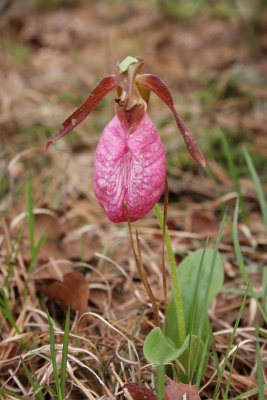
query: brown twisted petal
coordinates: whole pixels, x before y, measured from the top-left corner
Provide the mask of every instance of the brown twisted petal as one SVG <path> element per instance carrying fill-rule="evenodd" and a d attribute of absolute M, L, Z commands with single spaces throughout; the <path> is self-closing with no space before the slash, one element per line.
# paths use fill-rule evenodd
<path fill-rule="evenodd" d="M 194 159 L 204 167 L 205 167 L 205 160 L 198 146 L 196 141 L 193 136 L 191 132 L 183 123 L 174 107 L 173 100 L 170 92 L 168 88 L 164 82 L 162 82 L 156 75 L 146 74 L 136 76 L 136 81 L 139 85 L 143 86 L 147 89 L 152 91 L 160 97 L 166 104 L 170 108 L 173 113 L 178 127 L 182 135 L 187 148 L 193 159 Z"/>
<path fill-rule="evenodd" d="M 100 102 L 108 92 L 118 86 L 117 81 L 115 75 L 110 75 L 103 78 L 99 83 L 92 91 L 83 104 L 70 115 L 63 123 L 63 128 L 56 134 L 50 138 L 45 147 L 45 151 L 48 149 L 52 142 L 56 141 L 61 138 L 68 134 L 71 130 L 83 121 Z"/>

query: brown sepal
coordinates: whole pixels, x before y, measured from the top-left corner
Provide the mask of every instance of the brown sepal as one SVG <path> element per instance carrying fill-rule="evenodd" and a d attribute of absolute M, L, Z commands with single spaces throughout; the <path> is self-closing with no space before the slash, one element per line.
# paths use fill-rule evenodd
<path fill-rule="evenodd" d="M 136 81 L 139 85 L 143 86 L 147 89 L 152 91 L 160 97 L 166 104 L 170 108 L 173 113 L 178 127 L 182 135 L 187 148 L 193 159 L 194 159 L 204 167 L 205 167 L 205 160 L 192 134 L 188 128 L 184 125 L 174 107 L 173 100 L 170 92 L 168 88 L 164 82 L 162 82 L 156 75 L 146 74 L 136 76 Z"/>
<path fill-rule="evenodd" d="M 115 75 L 110 75 L 102 79 L 99 83 L 92 91 L 83 104 L 70 115 L 63 123 L 63 128 L 56 134 L 50 138 L 46 145 L 45 151 L 50 147 L 51 143 L 63 137 L 68 134 L 71 130 L 83 121 L 100 102 L 107 94 L 111 90 L 118 86 L 117 81 Z"/>

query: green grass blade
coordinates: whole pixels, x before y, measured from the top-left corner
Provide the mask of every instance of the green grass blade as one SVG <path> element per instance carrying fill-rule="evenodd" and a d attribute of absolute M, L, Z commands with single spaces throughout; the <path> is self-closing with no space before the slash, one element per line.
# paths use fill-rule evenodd
<path fill-rule="evenodd" d="M 236 256 L 239 267 L 243 278 L 247 286 L 250 285 L 250 280 L 246 271 L 245 265 L 244 264 L 242 255 L 239 242 L 238 231 L 238 215 L 239 203 L 239 199 L 237 199 L 234 213 L 233 226 L 233 239 Z"/>
<path fill-rule="evenodd" d="M 230 172 L 234 181 L 235 189 L 238 194 L 240 200 L 240 204 L 242 212 L 242 218 L 245 223 L 248 224 L 248 216 L 245 204 L 244 198 L 243 198 L 241 190 L 238 179 L 238 173 L 233 161 L 231 151 L 228 144 L 227 140 L 223 132 L 221 130 L 221 139 L 223 147 L 223 148 L 227 161 Z"/>
<path fill-rule="evenodd" d="M 19 328 L 16 323 L 11 310 L 8 303 L 8 299 L 6 298 L 5 293 L 3 289 L 0 289 L 0 310 L 6 319 L 7 319 L 18 335 L 21 335 L 21 332 Z M 27 349 L 27 346 L 25 341 L 24 338 L 21 338 L 20 341 L 21 344 L 23 349 Z"/>
<path fill-rule="evenodd" d="M 17 394 L 15 394 L 6 390 L 4 390 L 0 388 L 0 394 L 4 394 L 12 398 L 20 400 L 28 400 L 22 396 L 21 396 Z"/>
<path fill-rule="evenodd" d="M 247 297 L 249 290 L 249 286 L 248 284 L 247 289 L 242 301 L 238 315 L 234 326 L 232 334 L 230 338 L 228 346 L 226 352 L 224 362 L 220 371 L 218 375 L 218 379 L 215 390 L 214 397 L 216 399 L 217 399 L 219 395 L 219 391 L 223 375 L 226 365 L 228 358 L 234 339 L 240 320 L 242 316 Z"/>
<path fill-rule="evenodd" d="M 212 329 L 210 324 L 208 325 L 209 329 L 209 337 L 211 345 L 211 349 L 214 362 L 216 367 L 217 375 L 218 376 L 219 376 L 220 370 L 219 360 L 218 355 L 216 351 L 216 347 L 215 343 Z"/>
<path fill-rule="evenodd" d="M 103 377 L 101 377 L 104 382 L 105 382 L 105 367 L 103 358 L 101 352 L 101 346 L 98 346 L 97 351 L 98 349 L 98 356 L 100 364 L 100 368 L 102 376 Z"/>
<path fill-rule="evenodd" d="M 36 247 L 35 247 L 33 252 L 31 261 L 28 269 L 28 273 L 30 274 L 34 271 L 35 263 L 37 257 L 40 249 L 42 247 L 46 240 L 46 236 L 45 232 L 43 232 L 38 242 Z"/>
<path fill-rule="evenodd" d="M 175 301 L 177 316 L 178 328 L 180 343 L 181 348 L 185 340 L 185 327 L 183 307 L 180 288 L 179 283 L 175 260 L 167 227 L 166 226 L 164 238 L 165 239 L 166 249 L 169 261 L 172 279 Z M 160 208 L 157 203 L 154 207 L 155 212 L 159 221 L 161 228 L 163 232 L 163 216 Z"/>
<path fill-rule="evenodd" d="M 209 279 L 207 288 L 206 293 L 205 302 L 207 306 L 208 303 L 208 295 L 210 290 L 211 280 L 214 271 L 215 263 L 220 243 L 226 218 L 227 212 L 227 210 L 226 210 L 223 217 L 217 237 L 215 245 L 214 252 L 212 260 L 211 267 L 210 279 Z M 192 373 L 194 373 L 197 364 L 200 342 L 198 339 L 197 346 L 195 353 L 195 358 L 193 364 Z M 203 318 L 199 327 L 198 334 L 198 338 L 202 337 L 204 327 L 205 319 Z M 206 306 L 205 309 L 207 308 Z M 191 375 L 192 378 L 192 374 Z"/>
<path fill-rule="evenodd" d="M 12 326 L 18 335 L 22 334 L 21 333 L 16 323 L 10 308 L 6 297 L 3 289 L 0 289 L 0 309 L 4 316 L 9 322 Z"/>
<path fill-rule="evenodd" d="M 42 392 L 42 387 L 41 387 L 37 378 L 34 371 L 32 370 L 31 370 L 35 386 L 34 385 L 35 390 L 34 394 L 38 396 L 37 397 L 41 400 L 45 400 L 44 396 Z"/>
<path fill-rule="evenodd" d="M 258 326 L 256 326 L 256 346 L 257 364 L 257 379 L 259 391 L 259 395 L 258 399 L 260 400 L 264 400 L 265 396 L 264 395 L 264 389 L 263 384 L 264 386 L 263 369 L 261 357 L 259 341 L 259 337 Z"/>
<path fill-rule="evenodd" d="M 199 290 L 200 288 L 198 284 L 197 284 L 201 275 L 203 265 L 203 261 L 206 253 L 206 249 L 208 244 L 208 238 L 207 240 L 204 247 L 204 249 L 200 262 L 200 266 L 198 270 L 198 273 L 196 282 L 196 286 L 194 292 L 193 307 L 192 313 L 190 316 L 190 324 L 189 331 L 190 335 L 189 344 L 189 362 L 188 366 L 189 380 L 190 382 L 192 380 L 197 364 L 199 355 L 198 357 L 199 352 L 200 344 L 202 337 L 202 332 L 204 328 L 205 319 L 206 315 L 203 315 L 203 317 L 197 333 L 197 344 L 193 357 L 192 368 L 191 365 L 191 352 L 192 336 L 195 319 L 196 306 L 198 297 Z"/>
<path fill-rule="evenodd" d="M 192 310 L 190 317 L 189 331 L 190 335 L 192 335 L 195 319 L 196 306 L 198 297 L 198 295 L 200 288 L 198 284 L 197 284 L 201 275 L 203 264 L 204 259 L 206 252 L 207 247 L 209 239 L 207 239 L 205 244 L 203 252 L 201 258 L 200 262 L 200 266 L 198 270 L 197 278 L 194 292 L 194 296 Z"/>
<path fill-rule="evenodd" d="M 36 393 L 39 400 L 45 400 L 44 397 L 43 393 L 42 393 L 40 385 L 36 377 L 33 378 L 26 364 L 22 358 L 21 357 L 21 362 L 26 375 L 29 382 Z"/>
<path fill-rule="evenodd" d="M 258 392 L 259 391 L 259 387 L 258 386 L 254 388 L 239 395 L 233 398 L 232 400 L 236 400 L 249 398 L 250 396 L 251 395 Z M 263 387 L 263 389 L 266 389 L 267 388 L 267 384 L 264 384 Z"/>
<path fill-rule="evenodd" d="M 139 328 L 143 317 L 144 315 L 145 310 L 142 310 L 135 325 L 133 330 L 131 334 L 131 338 L 135 335 Z"/>
<path fill-rule="evenodd" d="M 227 207 L 226 206 L 225 202 L 222 201 L 222 192 L 220 189 L 219 185 L 216 180 L 213 174 L 209 168 L 205 168 L 204 172 L 205 172 L 208 177 L 211 181 L 213 185 L 216 195 L 216 199 L 217 197 L 220 201 L 220 206 L 221 214 L 223 215 L 225 212 Z"/>
<path fill-rule="evenodd" d="M 231 288 L 222 288 L 222 292 L 227 293 L 235 294 L 244 295 L 245 291 L 246 290 L 241 289 Z M 255 293 L 256 296 L 260 299 L 262 299 L 264 297 L 263 294 L 264 293 Z M 248 295 L 249 297 L 253 297 L 253 293 L 251 292 L 249 292 Z"/>
<path fill-rule="evenodd" d="M 30 173 L 27 183 L 27 208 L 28 222 L 29 238 L 30 246 L 31 258 L 31 262 L 29 267 L 28 272 L 30 275 L 33 271 L 35 266 L 35 262 L 39 251 L 41 247 L 44 243 L 46 238 L 44 233 L 42 234 L 36 247 L 35 246 L 35 237 L 34 216 L 34 203 L 33 196 L 32 181 L 32 177 Z"/>
<path fill-rule="evenodd" d="M 200 288 L 198 284 L 201 274 L 203 265 L 203 261 L 206 253 L 206 249 L 208 244 L 208 240 L 207 238 L 204 248 L 200 262 L 200 266 L 198 270 L 197 278 L 194 293 L 194 297 L 193 301 L 192 312 L 190 316 L 189 331 L 189 358 L 188 371 L 190 379 L 189 380 L 191 381 L 195 370 L 198 359 L 198 355 L 200 343 L 200 339 L 202 338 L 201 332 L 200 335 L 198 330 L 198 338 L 197 347 L 195 353 L 194 352 L 193 367 L 191 371 L 191 349 L 192 335 L 195 319 L 196 307 L 199 290 Z"/>
<path fill-rule="evenodd" d="M 50 348 L 52 364 L 55 381 L 56 389 L 58 397 L 59 400 L 63 400 L 60 386 L 58 373 L 56 359 L 55 343 L 54 330 L 53 326 L 49 313 L 47 312 L 48 321 L 50 334 Z"/>
<path fill-rule="evenodd" d="M 200 384 L 202 376 L 204 375 L 205 369 L 205 363 L 208 351 L 209 337 L 208 335 L 207 337 L 204 346 L 200 361 L 198 370 L 196 378 L 196 384 L 195 384 L 197 389 L 199 389 Z"/>
<path fill-rule="evenodd" d="M 263 271 L 263 300 L 264 310 L 267 315 L 267 267 L 265 267 Z"/>
<path fill-rule="evenodd" d="M 67 364 L 68 348 L 69 335 L 70 319 L 70 307 L 68 307 L 67 315 L 66 318 L 64 335 L 63 342 L 62 358 L 61 363 L 61 372 L 60 385 L 62 396 L 64 396 L 66 376 L 66 368 Z"/>
<path fill-rule="evenodd" d="M 38 388 L 34 391 L 33 396 L 39 395 L 38 394 L 42 389 L 42 388 L 40 385 L 39 388 Z"/>
<path fill-rule="evenodd" d="M 260 303 L 258 297 L 255 293 L 251 284 L 250 285 L 250 280 L 246 271 L 240 247 L 238 235 L 238 216 L 239 200 L 237 199 L 234 213 L 233 226 L 233 239 L 236 257 L 242 276 L 247 286 L 250 286 L 251 293 L 257 304 L 258 308 L 262 315 L 265 321 L 266 323 L 267 321 L 267 316 Z"/>
<path fill-rule="evenodd" d="M 229 375 L 226 387 L 224 396 L 224 400 L 227 400 L 228 398 L 228 394 L 231 382 L 231 378 L 233 370 L 234 364 L 238 349 L 238 346 L 237 346 L 232 359 L 231 367 L 229 373 Z"/>
<path fill-rule="evenodd" d="M 211 276 L 212 276 L 215 264 L 216 258 L 221 240 L 224 226 L 226 218 L 227 212 L 227 210 L 226 210 L 223 217 L 219 230 L 216 240 L 216 242 L 215 244 L 213 258 L 211 266 Z M 211 278 L 208 283 L 208 286 L 206 296 L 206 305 L 208 302 L 208 295 L 211 283 Z"/>
<path fill-rule="evenodd" d="M 266 233 L 267 235 L 267 208 L 263 190 L 260 181 L 259 177 L 255 168 L 252 160 L 247 150 L 245 149 L 244 148 L 244 153 L 245 157 L 251 176 L 254 183 L 257 194 L 259 200 L 261 211 L 265 225 Z"/>

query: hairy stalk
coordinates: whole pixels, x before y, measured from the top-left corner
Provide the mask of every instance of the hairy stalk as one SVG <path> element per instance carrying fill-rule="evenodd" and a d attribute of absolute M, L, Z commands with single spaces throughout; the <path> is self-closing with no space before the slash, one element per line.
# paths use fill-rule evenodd
<path fill-rule="evenodd" d="M 182 346 L 185 340 L 185 328 L 183 308 L 182 300 L 179 282 L 174 255 L 172 250 L 171 243 L 168 231 L 165 226 L 165 239 L 166 249 L 169 261 L 171 273 L 174 292 L 175 301 L 177 316 L 177 322 L 178 326 L 179 338 L 180 342 L 179 343 L 180 347 Z M 164 233 L 163 222 L 163 218 L 161 210 L 157 203 L 154 208 L 162 230 Z"/>

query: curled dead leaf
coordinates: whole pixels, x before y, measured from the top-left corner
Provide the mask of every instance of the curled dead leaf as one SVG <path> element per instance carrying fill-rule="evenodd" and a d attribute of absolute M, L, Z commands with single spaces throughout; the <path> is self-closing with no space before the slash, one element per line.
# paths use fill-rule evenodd
<path fill-rule="evenodd" d="M 130 400 L 156 400 L 157 398 L 156 396 L 151 390 L 144 386 L 136 384 L 137 383 L 128 383 L 123 386 L 123 390 L 125 394 L 126 397 Z"/>
<path fill-rule="evenodd" d="M 87 307 L 89 295 L 89 290 L 88 283 L 85 278 L 84 275 L 77 271 L 66 273 L 63 277 L 63 282 L 55 280 L 46 280 L 48 281 L 39 288 L 45 294 L 51 299 L 57 301 L 61 306 L 66 307 L 69 305 L 73 310 L 77 310 L 80 316 L 87 311 Z"/>
<path fill-rule="evenodd" d="M 185 384 L 180 382 L 176 382 L 165 376 L 165 381 L 167 382 L 167 386 L 165 388 L 165 400 L 200 400 L 198 392 L 194 385 Z M 157 397 L 151 390 L 144 386 L 133 383 L 128 383 L 123 386 L 123 390 L 126 397 L 130 400 L 156 400 Z"/>
<path fill-rule="evenodd" d="M 171 379 L 167 377 L 165 377 L 165 381 L 167 382 L 167 385 L 165 389 L 165 400 L 200 400 L 199 394 L 198 391 L 194 385 L 185 384 L 181 382 L 176 382 Z"/>

